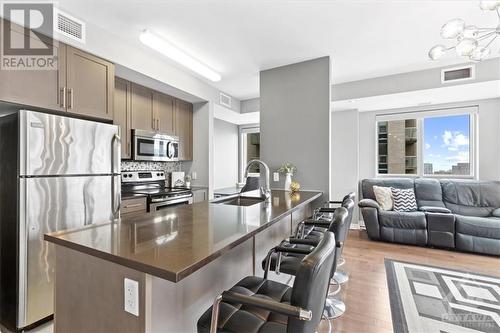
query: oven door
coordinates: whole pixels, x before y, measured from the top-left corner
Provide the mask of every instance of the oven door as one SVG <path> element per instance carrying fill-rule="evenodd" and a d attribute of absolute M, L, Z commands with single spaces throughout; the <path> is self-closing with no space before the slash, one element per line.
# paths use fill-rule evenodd
<path fill-rule="evenodd" d="M 157 138 L 138 136 L 134 136 L 134 160 L 153 161 L 169 161 L 168 152 L 168 140 Z"/>
<path fill-rule="evenodd" d="M 148 207 L 148 211 L 151 212 L 157 211 L 163 209 L 170 208 L 176 206 L 188 204 L 192 204 L 193 202 L 193 197 L 194 196 L 191 195 L 187 196 L 178 198 L 168 199 L 164 201 L 156 202 L 151 202 Z"/>

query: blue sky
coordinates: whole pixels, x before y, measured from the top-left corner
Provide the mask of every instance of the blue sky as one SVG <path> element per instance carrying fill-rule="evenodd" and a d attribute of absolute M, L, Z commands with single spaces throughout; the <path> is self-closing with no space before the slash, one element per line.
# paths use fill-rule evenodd
<path fill-rule="evenodd" d="M 450 170 L 452 165 L 462 162 L 469 162 L 469 125 L 470 119 L 469 115 L 459 115 L 457 116 L 434 117 L 424 119 L 424 163 L 433 163 L 433 168 L 434 172 L 438 170 Z"/>

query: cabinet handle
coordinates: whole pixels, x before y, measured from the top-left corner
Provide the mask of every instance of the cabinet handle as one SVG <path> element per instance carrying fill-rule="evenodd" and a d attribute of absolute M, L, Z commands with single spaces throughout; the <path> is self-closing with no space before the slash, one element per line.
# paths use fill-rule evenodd
<path fill-rule="evenodd" d="M 62 95 L 61 100 L 61 106 L 64 110 L 66 107 L 66 87 L 64 87 L 60 89 L 60 95 Z"/>
<path fill-rule="evenodd" d="M 159 119 L 156 120 L 157 124 L 157 130 L 160 130 L 159 125 Z"/>
<path fill-rule="evenodd" d="M 155 127 L 155 118 L 152 118 L 152 128 L 154 131 Z"/>
<path fill-rule="evenodd" d="M 68 91 L 69 98 L 67 99 L 69 99 L 68 104 L 68 109 L 72 109 L 74 104 L 74 98 L 73 89 L 71 88 L 69 88 Z"/>

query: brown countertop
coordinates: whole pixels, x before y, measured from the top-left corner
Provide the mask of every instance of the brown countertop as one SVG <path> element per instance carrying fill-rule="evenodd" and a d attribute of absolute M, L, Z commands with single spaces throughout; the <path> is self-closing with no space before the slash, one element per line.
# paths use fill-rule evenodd
<path fill-rule="evenodd" d="M 271 225 L 282 217 L 298 208 L 319 198 L 323 193 L 315 191 L 302 191 L 294 195 L 282 190 L 272 190 L 271 203 L 260 203 L 246 207 L 227 205 L 208 201 L 166 209 L 155 212 L 127 217 L 112 222 L 98 223 L 75 230 L 61 231 L 45 235 L 44 240 L 63 246 L 175 282 L 179 281 L 217 258 L 225 252 L 240 244 Z M 247 192 L 244 196 L 257 196 L 258 192 Z"/>

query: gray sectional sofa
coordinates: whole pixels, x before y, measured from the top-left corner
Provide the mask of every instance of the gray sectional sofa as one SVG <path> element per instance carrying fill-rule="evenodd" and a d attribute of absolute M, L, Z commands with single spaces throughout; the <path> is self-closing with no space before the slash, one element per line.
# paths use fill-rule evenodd
<path fill-rule="evenodd" d="M 363 199 L 359 203 L 368 234 L 370 239 L 399 243 L 457 249 L 463 251 L 474 252 L 493 255 L 500 255 L 500 181 L 441 180 L 424 178 L 378 178 L 362 180 L 361 186 Z M 418 211 L 408 212 L 383 211 L 375 199 L 373 189 L 374 185 L 405 189 L 414 188 L 418 207 Z"/>

